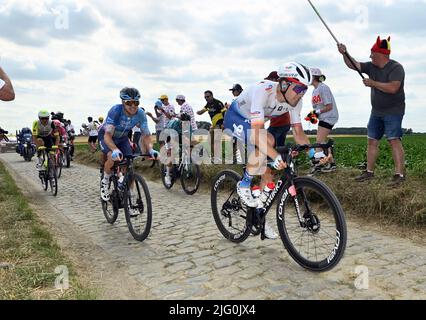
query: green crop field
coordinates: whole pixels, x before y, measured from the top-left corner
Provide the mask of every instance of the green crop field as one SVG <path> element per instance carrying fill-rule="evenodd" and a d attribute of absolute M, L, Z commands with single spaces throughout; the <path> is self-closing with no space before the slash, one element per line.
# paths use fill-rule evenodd
<path fill-rule="evenodd" d="M 331 136 L 335 142 L 334 154 L 337 163 L 340 167 L 357 168 L 362 168 L 366 163 L 367 138 L 362 136 Z M 426 177 L 426 134 L 418 135 L 406 135 L 403 139 L 403 144 L 405 151 L 406 167 L 409 172 Z M 393 161 L 391 149 L 388 142 L 383 139 L 380 144 L 380 149 L 379 156 L 377 160 L 377 168 L 384 170 L 393 170 Z M 78 144 L 86 144 L 87 137 L 79 137 Z M 306 162 L 302 154 L 299 164 Z M 291 135 L 287 142 L 293 142 Z M 310 137 L 312 143 L 315 137 Z M 207 146 L 209 143 L 203 143 Z"/>
<path fill-rule="evenodd" d="M 335 148 L 334 152 L 336 160 L 341 166 L 356 168 L 366 163 L 366 159 L 367 139 L 364 137 L 335 137 Z M 406 170 L 424 175 L 426 171 L 426 135 L 408 135 L 403 138 L 403 144 L 405 152 L 406 164 Z M 393 169 L 393 163 L 392 152 L 389 143 L 385 140 L 381 140 L 380 147 L 379 156 L 377 160 L 377 167 L 381 169 Z"/>

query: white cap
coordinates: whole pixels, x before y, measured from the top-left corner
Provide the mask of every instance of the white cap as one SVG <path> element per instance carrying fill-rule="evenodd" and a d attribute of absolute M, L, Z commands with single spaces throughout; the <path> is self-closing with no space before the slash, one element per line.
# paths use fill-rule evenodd
<path fill-rule="evenodd" d="M 186 101 L 186 99 L 184 95 L 177 95 L 176 98 L 176 100 L 181 100 Z"/>
<path fill-rule="evenodd" d="M 314 76 L 321 76 L 323 75 L 322 71 L 318 68 L 310 68 L 311 74 Z"/>
<path fill-rule="evenodd" d="M 310 73 L 311 71 L 312 76 L 316 76 L 320 77 L 320 81 L 322 82 L 326 80 L 326 77 L 319 68 L 310 68 Z"/>

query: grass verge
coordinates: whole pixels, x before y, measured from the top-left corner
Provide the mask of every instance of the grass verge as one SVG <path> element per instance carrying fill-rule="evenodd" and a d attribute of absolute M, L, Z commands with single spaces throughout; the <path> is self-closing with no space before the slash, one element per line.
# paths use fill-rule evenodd
<path fill-rule="evenodd" d="M 0 300 L 21 300 L 56 299 L 77 300 L 96 299 L 96 291 L 80 283 L 70 261 L 65 256 L 48 231 L 42 224 L 31 210 L 27 201 L 20 191 L 2 163 L 0 161 Z M 66 272 L 68 272 L 69 290 L 56 289 L 55 280 L 64 279 L 58 282 L 63 288 L 66 284 L 65 279 Z M 67 270 L 63 269 L 54 270 L 60 266 L 66 266 Z"/>

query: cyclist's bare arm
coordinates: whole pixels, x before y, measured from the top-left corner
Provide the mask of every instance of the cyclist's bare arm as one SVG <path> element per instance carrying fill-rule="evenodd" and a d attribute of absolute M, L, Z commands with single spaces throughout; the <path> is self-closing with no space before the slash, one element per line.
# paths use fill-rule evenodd
<path fill-rule="evenodd" d="M 297 145 L 298 144 L 302 145 L 306 144 L 310 144 L 309 138 L 308 137 L 305 133 L 304 131 L 301 123 L 297 123 L 292 125 L 292 130 L 294 139 Z"/>
<path fill-rule="evenodd" d="M 116 128 L 112 125 L 105 125 L 105 128 L 104 141 L 107 146 L 110 150 L 114 150 L 118 148 L 117 147 L 113 141 L 113 136 L 115 129 Z"/>
<path fill-rule="evenodd" d="M 15 93 L 10 79 L 4 70 L 0 67 L 0 79 L 4 81 L 4 85 L 0 87 L 0 100 L 5 101 L 11 101 L 15 99 Z"/>
<path fill-rule="evenodd" d="M 263 155 L 268 155 L 271 159 L 275 159 L 279 154 L 273 147 L 273 146 L 268 144 L 267 131 L 264 127 L 264 123 L 259 121 L 251 124 L 251 135 L 250 139 L 251 143 L 253 143 Z"/>

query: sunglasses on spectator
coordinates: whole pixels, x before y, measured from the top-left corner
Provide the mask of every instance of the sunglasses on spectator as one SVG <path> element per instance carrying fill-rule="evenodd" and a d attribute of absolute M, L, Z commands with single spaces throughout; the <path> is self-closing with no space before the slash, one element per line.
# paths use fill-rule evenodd
<path fill-rule="evenodd" d="M 139 106 L 140 102 L 138 101 L 130 100 L 126 100 L 128 101 L 124 101 L 125 105 L 130 106 L 132 105 Z"/>

